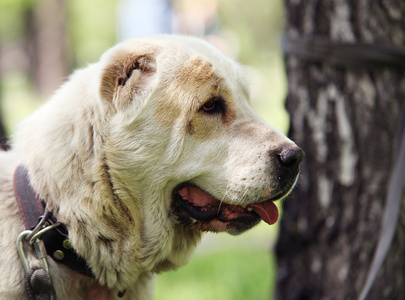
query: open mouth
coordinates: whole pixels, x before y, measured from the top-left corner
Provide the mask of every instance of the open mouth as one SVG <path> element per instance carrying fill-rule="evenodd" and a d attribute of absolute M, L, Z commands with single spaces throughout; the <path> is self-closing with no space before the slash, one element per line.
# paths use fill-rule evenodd
<path fill-rule="evenodd" d="M 233 231 L 239 233 L 257 224 L 261 219 L 270 225 L 276 223 L 279 217 L 278 207 L 273 202 L 284 197 L 285 193 L 281 193 L 267 200 L 245 206 L 227 204 L 215 198 L 208 193 L 194 185 L 190 184 L 183 184 L 174 190 L 174 199 L 178 207 L 198 223 L 201 230 L 208 231 Z"/>

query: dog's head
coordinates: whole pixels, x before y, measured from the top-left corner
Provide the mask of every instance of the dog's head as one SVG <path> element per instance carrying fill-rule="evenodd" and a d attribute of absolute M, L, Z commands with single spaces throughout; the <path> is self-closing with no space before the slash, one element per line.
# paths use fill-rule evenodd
<path fill-rule="evenodd" d="M 285 197 L 296 184 L 303 151 L 281 133 L 261 120 L 253 111 L 249 103 L 249 93 L 242 68 L 212 46 L 195 38 L 164 36 L 125 42 L 107 51 L 101 61 L 75 73 L 42 108 L 28 118 L 17 136 L 16 147 L 29 171 L 30 181 L 57 219 L 66 225 L 73 248 L 87 261 L 100 283 L 123 290 L 134 284 L 143 274 L 175 268 L 186 263 L 203 231 L 226 232 L 238 234 L 252 227 L 262 219 L 271 225 L 278 219 L 278 212 L 274 201 Z"/>
<path fill-rule="evenodd" d="M 304 155 L 302 150 L 280 132 L 267 124 L 254 113 L 249 103 L 249 93 L 242 68 L 213 47 L 197 39 L 181 37 L 131 41 L 120 45 L 107 52 L 102 59 L 103 68 L 100 90 L 101 99 L 114 111 L 107 143 L 107 158 L 114 188 L 120 194 L 131 194 L 134 199 L 141 199 L 145 232 L 157 227 L 159 222 L 168 228 L 173 224 L 204 231 L 226 231 L 232 234 L 238 234 L 252 227 L 262 219 L 271 225 L 278 220 L 278 212 L 274 202 L 287 196 L 297 181 L 300 163 Z"/>

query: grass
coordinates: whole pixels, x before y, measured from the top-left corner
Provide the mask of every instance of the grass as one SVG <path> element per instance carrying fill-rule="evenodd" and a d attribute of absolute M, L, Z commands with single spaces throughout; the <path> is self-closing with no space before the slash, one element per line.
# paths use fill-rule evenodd
<path fill-rule="evenodd" d="M 208 234 L 202 241 L 190 263 L 176 271 L 162 273 L 156 279 L 155 300 L 180 300 L 184 299 L 203 300 L 210 299 L 233 300 L 251 299 L 260 300 L 269 300 L 274 289 L 275 273 L 275 259 L 273 254 L 270 250 L 271 246 L 275 239 L 276 228 L 262 224 L 239 237 L 235 237 L 224 234 Z"/>
<path fill-rule="evenodd" d="M 207 254 L 197 256 L 186 266 L 175 272 L 169 272 L 159 275 L 156 283 L 155 300 L 175 300 L 183 299 L 204 300 L 211 299 L 232 300 L 243 299 L 268 300 L 274 279 L 274 273 L 268 271 L 274 268 L 274 258 L 269 255 L 269 251 L 262 250 L 242 249 L 236 248 L 232 250 L 226 249 Z"/>

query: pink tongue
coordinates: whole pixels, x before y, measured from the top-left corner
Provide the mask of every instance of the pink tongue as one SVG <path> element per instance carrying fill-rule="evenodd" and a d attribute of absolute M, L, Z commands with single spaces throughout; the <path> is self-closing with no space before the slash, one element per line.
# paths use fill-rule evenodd
<path fill-rule="evenodd" d="M 194 205 L 202 207 L 207 205 L 213 202 L 215 199 L 203 191 L 197 188 L 193 187 L 185 187 L 178 191 L 182 198 L 186 200 Z"/>
<path fill-rule="evenodd" d="M 263 202 L 249 205 L 255 212 L 259 215 L 261 219 L 270 225 L 271 225 L 277 222 L 279 215 L 278 209 L 276 205 L 271 200 Z"/>
<path fill-rule="evenodd" d="M 185 187 L 178 191 L 182 198 L 186 200 L 196 206 L 205 207 L 217 201 L 214 198 L 203 191 L 197 188 L 193 187 Z M 249 205 L 260 217 L 264 221 L 270 225 L 271 225 L 277 222 L 279 215 L 278 209 L 274 202 L 270 201 L 266 201 Z"/>

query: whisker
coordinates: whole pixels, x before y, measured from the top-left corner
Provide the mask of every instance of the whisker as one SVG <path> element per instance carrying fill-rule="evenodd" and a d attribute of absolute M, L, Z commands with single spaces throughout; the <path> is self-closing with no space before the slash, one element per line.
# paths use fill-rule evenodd
<path fill-rule="evenodd" d="M 248 187 L 246 187 L 244 192 L 241 198 L 239 199 L 238 200 L 239 203 L 242 204 L 243 204 L 245 196 L 248 192 Z"/>
<path fill-rule="evenodd" d="M 230 184 L 228 184 L 225 190 L 225 194 L 224 195 L 220 201 L 219 207 L 218 208 L 217 215 L 219 215 L 222 204 L 223 203 L 225 198 L 226 198 L 229 191 L 229 188 Z"/>

